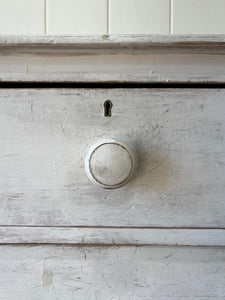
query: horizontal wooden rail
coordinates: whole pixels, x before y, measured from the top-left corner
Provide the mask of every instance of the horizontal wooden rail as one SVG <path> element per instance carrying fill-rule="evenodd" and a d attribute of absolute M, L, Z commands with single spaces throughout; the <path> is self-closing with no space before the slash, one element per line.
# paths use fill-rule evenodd
<path fill-rule="evenodd" d="M 154 245 L 177 246 L 225 246 L 225 229 L 182 229 L 142 228 L 114 228 L 76 227 L 29 227 L 23 226 L 19 227 L 9 226 L 2 226 L 0 229 L 0 244 L 64 244 L 87 245 Z"/>

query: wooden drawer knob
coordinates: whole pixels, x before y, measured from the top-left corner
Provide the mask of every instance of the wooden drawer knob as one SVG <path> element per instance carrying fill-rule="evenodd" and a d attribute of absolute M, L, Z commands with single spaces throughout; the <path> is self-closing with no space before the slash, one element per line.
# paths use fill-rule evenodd
<path fill-rule="evenodd" d="M 133 174 L 136 167 L 136 156 L 134 151 L 125 143 L 121 141 L 114 139 L 106 139 L 108 140 L 103 140 L 93 145 L 88 152 L 85 159 L 85 168 L 87 175 L 91 181 L 95 184 L 104 188 L 114 189 L 122 186 L 126 184 L 129 180 Z"/>

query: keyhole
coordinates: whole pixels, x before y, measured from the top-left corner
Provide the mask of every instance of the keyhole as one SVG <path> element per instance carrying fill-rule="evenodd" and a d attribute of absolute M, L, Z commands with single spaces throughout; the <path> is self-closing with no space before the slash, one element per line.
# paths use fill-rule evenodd
<path fill-rule="evenodd" d="M 104 104 L 104 116 L 107 117 L 111 117 L 112 112 L 111 114 L 112 105 L 113 106 L 111 101 L 110 100 L 106 100 Z"/>

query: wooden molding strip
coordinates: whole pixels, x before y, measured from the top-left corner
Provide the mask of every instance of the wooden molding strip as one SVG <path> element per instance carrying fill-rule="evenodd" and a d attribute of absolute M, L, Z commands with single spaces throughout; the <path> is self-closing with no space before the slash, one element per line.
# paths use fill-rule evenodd
<path fill-rule="evenodd" d="M 83 83 L 87 82 L 112 83 L 225 83 L 225 36 L 198 36 L 194 35 L 180 36 L 175 35 L 171 36 L 144 35 L 133 36 L 91 36 L 87 37 L 71 36 L 63 36 L 59 37 L 53 36 L 0 36 L 0 82 L 78 82 Z"/>
<path fill-rule="evenodd" d="M 81 228 L 71 227 L 25 227 L 3 226 L 0 229 L 0 244 L 64 244 L 87 245 L 153 245 L 176 246 L 225 246 L 225 229 L 183 229 L 135 228 L 105 228 L 85 227 Z"/>
<path fill-rule="evenodd" d="M 187 47 L 225 47 L 225 35 L 103 35 L 81 36 L 72 35 L 52 36 L 48 35 L 32 36 L 24 36 L 2 35 L 0 38 L 0 49 L 12 47 L 16 47 L 17 49 L 24 46 L 29 48 L 36 47 L 45 47 L 50 50 L 50 48 L 65 47 L 69 48 L 69 46 L 75 49 L 103 49 L 101 48 L 110 49 L 114 48 L 121 49 L 127 49 L 127 47 L 132 47 L 132 50 L 137 49 L 147 49 L 153 47 L 178 47 L 182 48 Z"/>

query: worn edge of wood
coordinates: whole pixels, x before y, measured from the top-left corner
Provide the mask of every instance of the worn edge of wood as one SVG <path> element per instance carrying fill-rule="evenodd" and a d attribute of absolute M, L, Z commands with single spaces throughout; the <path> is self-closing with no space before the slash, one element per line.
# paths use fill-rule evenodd
<path fill-rule="evenodd" d="M 48 52 L 59 49 L 60 50 L 64 49 L 66 51 L 71 52 L 71 50 L 108 50 L 124 50 L 128 49 L 132 51 L 137 50 L 146 50 L 157 47 L 164 48 L 168 51 L 168 47 L 171 48 L 181 49 L 186 48 L 190 50 L 189 48 L 204 48 L 206 52 L 213 48 L 214 49 L 220 49 L 225 50 L 225 35 L 103 35 L 81 36 L 72 36 L 68 35 L 58 36 L 41 35 L 37 36 L 7 35 L 0 35 L 0 52 L 7 50 L 14 53 L 23 51 L 25 54 L 30 52 L 35 53 L 41 49 L 45 49 Z"/>
<path fill-rule="evenodd" d="M 84 245 L 137 245 L 176 246 L 225 246 L 225 229 L 183 229 L 135 228 L 97 228 L 57 227 L 28 227 L 0 226 L 0 245 L 11 244 L 61 244 Z"/>
<path fill-rule="evenodd" d="M 225 76 L 224 72 L 218 74 L 218 67 L 205 70 L 202 66 L 215 59 L 215 66 L 224 66 L 225 44 L 225 35 L 168 35 L 164 36 L 160 35 L 121 35 L 99 36 L 4 36 L 0 35 L 0 56 L 1 60 L 0 69 L 0 82 L 89 82 L 94 83 L 98 82 L 105 83 L 160 83 L 164 82 L 169 83 L 204 83 L 208 84 L 225 82 Z M 182 68 L 177 70 L 176 73 L 171 72 L 171 65 L 178 56 L 183 58 Z M 139 60 L 140 56 L 148 62 L 150 68 L 143 70 L 143 65 L 139 65 Z M 65 63 L 62 69 L 62 63 L 63 59 L 69 59 L 74 67 L 73 69 Z M 124 54 L 130 62 L 129 66 L 123 64 Z M 110 64 L 112 58 L 117 64 L 111 71 Z M 159 71 L 157 71 L 158 66 L 161 56 L 164 62 L 161 66 Z M 89 68 L 83 66 L 83 61 L 89 56 L 87 64 Z M 197 58 L 201 58 L 200 64 L 193 63 Z M 97 66 L 98 72 L 93 69 L 93 65 Z M 98 55 L 98 62 L 96 65 L 96 55 Z M 50 66 L 55 65 L 54 71 Z M 50 65 L 46 62 L 50 59 Z M 135 65 L 133 69 L 129 67 Z"/>
<path fill-rule="evenodd" d="M 94 47 L 98 45 L 112 45 L 119 46 L 123 47 L 128 44 L 138 45 L 138 44 L 146 46 L 149 45 L 171 45 L 182 46 L 186 45 L 193 46 L 200 45 L 204 46 L 213 45 L 225 45 L 225 35 L 92 35 L 88 36 L 68 35 L 57 35 L 53 36 L 49 35 L 38 35 L 34 36 L 30 35 L 0 35 L 0 42 L 1 46 L 25 44 L 28 45 L 68 45 L 70 44 L 75 45 L 85 46 L 85 45 Z"/>

